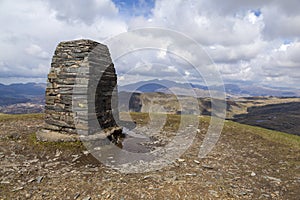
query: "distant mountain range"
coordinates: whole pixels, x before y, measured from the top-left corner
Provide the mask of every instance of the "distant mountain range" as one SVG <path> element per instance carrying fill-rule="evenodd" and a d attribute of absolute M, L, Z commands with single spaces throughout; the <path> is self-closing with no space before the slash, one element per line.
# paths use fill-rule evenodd
<path fill-rule="evenodd" d="M 8 85 L 0 84 L 0 106 L 6 106 L 14 104 L 23 103 L 33 102 L 39 101 L 43 101 L 45 94 L 45 92 L 46 84 L 38 83 L 28 83 L 24 84 L 20 83 L 19 83 Z"/>
<path fill-rule="evenodd" d="M 218 92 L 223 91 L 224 87 L 227 97 L 240 97 L 263 96 L 291 97 L 300 97 L 300 90 L 294 89 L 276 87 L 260 86 L 256 86 L 253 84 L 224 84 L 224 86 L 216 85 L 209 88 L 206 86 L 195 84 L 183 83 L 179 83 L 174 81 L 153 79 L 155 80 L 143 81 L 135 83 L 122 86 L 119 86 L 118 90 L 120 91 L 145 93 L 150 92 L 175 93 L 179 95 L 195 94 L 199 97 L 209 97 L 211 92 Z"/>
<path fill-rule="evenodd" d="M 223 90 L 223 86 L 211 86 L 210 89 L 206 86 L 198 84 L 182 83 L 174 82 L 176 81 L 154 79 L 149 81 L 143 81 L 118 87 L 119 92 L 125 91 L 126 92 L 151 93 L 156 92 L 165 93 L 167 94 L 174 93 L 178 95 L 185 95 L 189 96 L 191 94 L 195 95 L 195 93 L 197 97 L 209 97 L 211 92 L 219 92 Z M 27 83 L 25 84 L 19 83 L 8 85 L 0 84 L 0 106 L 6 106 L 21 103 L 43 103 L 45 94 L 46 83 Z M 252 85 L 248 83 L 236 83 L 234 84 L 225 84 L 224 86 L 227 97 L 240 97 L 263 96 L 291 97 L 300 97 L 300 90 L 286 88 L 274 87 L 262 86 L 258 86 Z"/>
<path fill-rule="evenodd" d="M 188 83 L 180 83 L 173 81 L 165 80 L 161 80 L 156 79 L 152 80 L 146 81 L 141 81 L 139 82 L 118 87 L 119 91 L 138 91 L 143 93 L 146 92 L 158 92 L 165 89 L 172 88 L 177 88 L 188 89 L 195 88 L 204 90 L 208 90 L 208 87 L 206 86 Z"/>

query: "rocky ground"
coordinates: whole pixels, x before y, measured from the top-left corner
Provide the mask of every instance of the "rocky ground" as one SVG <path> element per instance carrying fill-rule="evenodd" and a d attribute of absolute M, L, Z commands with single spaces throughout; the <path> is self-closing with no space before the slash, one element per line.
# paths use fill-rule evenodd
<path fill-rule="evenodd" d="M 18 115 L 14 116 L 0 115 L 0 199 L 121 199 L 266 199 L 299 199 L 300 193 L 300 145 L 299 137 L 231 122 L 226 122 L 221 137 L 212 152 L 205 158 L 200 160 L 197 156 L 199 147 L 205 135 L 209 120 L 203 118 L 200 123 L 199 130 L 193 144 L 181 157 L 165 168 L 152 172 L 129 174 L 123 173 L 105 166 L 99 162 L 84 148 L 80 142 L 72 143 L 42 143 L 35 140 L 34 133 L 43 126 L 43 115 Z M 177 117 L 169 119 L 168 127 L 163 127 L 162 138 L 172 134 L 172 127 L 176 124 Z M 132 115 L 140 127 L 147 124 L 148 117 L 140 113 Z"/>
<path fill-rule="evenodd" d="M 37 103 L 33 102 L 33 103 L 28 102 L 26 103 L 21 103 L 4 106 L 0 106 L 0 113 L 11 114 L 21 114 L 38 113 L 42 113 L 44 110 L 44 103 Z"/>

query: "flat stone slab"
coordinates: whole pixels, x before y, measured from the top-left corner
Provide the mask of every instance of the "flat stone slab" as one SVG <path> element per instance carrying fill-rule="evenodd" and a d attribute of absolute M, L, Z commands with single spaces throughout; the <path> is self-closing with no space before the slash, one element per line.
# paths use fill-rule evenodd
<path fill-rule="evenodd" d="M 36 134 L 36 137 L 38 141 L 47 142 L 74 142 L 79 140 L 79 136 L 74 134 L 73 135 L 67 134 L 63 134 L 59 132 L 55 131 L 45 130 L 47 129 L 41 129 L 43 130 L 39 130 Z"/>

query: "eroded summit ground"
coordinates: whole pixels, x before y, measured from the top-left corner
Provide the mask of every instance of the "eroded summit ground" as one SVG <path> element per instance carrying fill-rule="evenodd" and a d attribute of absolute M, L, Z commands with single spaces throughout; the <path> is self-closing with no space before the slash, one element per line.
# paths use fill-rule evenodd
<path fill-rule="evenodd" d="M 140 199 L 298 199 L 300 192 L 300 140 L 298 136 L 289 135 L 264 129 L 231 122 L 226 122 L 220 139 L 211 153 L 205 159 L 198 159 L 197 154 L 201 143 L 204 137 L 209 122 L 208 118 L 200 118 L 199 132 L 193 144 L 181 158 L 161 170 L 146 173 L 130 174 L 125 174 L 107 167 L 100 163 L 90 155 L 80 143 L 37 143 L 33 133 L 43 126 L 43 115 L 0 115 L 0 199 L 90 199 Z M 161 142 L 172 136 L 172 130 L 176 129 L 179 117 L 175 115 L 170 115 L 166 125 L 161 133 L 156 139 Z M 140 127 L 146 124 L 149 119 L 146 114 L 135 113 L 131 115 Z"/>

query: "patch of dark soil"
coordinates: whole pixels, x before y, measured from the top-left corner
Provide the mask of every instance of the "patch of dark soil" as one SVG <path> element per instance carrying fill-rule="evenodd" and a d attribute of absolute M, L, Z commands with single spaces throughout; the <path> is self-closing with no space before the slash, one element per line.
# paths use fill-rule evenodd
<path fill-rule="evenodd" d="M 250 125 L 257 126 L 269 129 L 288 133 L 298 135 L 300 136 L 300 102 L 293 102 L 289 103 L 275 104 L 263 106 L 253 107 L 248 108 L 248 114 L 235 115 L 233 121 Z"/>

